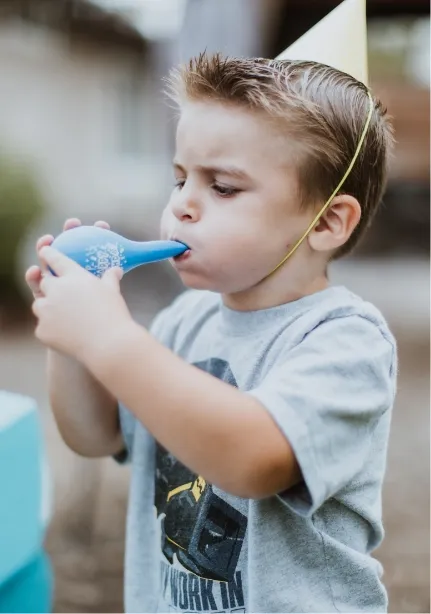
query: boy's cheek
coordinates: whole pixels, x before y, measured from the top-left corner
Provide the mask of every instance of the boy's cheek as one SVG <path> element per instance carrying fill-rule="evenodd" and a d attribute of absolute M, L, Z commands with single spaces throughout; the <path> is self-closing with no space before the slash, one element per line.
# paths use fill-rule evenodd
<path fill-rule="evenodd" d="M 168 240 L 172 234 L 173 230 L 173 214 L 171 213 L 169 205 L 165 207 L 162 213 L 160 224 L 160 238 L 163 240 Z"/>

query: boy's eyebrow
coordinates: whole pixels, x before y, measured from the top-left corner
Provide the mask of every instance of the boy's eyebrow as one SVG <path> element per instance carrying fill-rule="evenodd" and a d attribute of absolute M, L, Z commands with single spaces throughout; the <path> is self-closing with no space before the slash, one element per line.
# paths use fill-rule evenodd
<path fill-rule="evenodd" d="M 230 165 L 224 166 L 212 166 L 198 165 L 194 167 L 197 171 L 206 173 L 217 174 L 229 175 L 235 177 L 239 179 L 250 179 L 250 176 L 244 171 L 240 168 L 235 166 Z M 184 169 L 178 161 L 174 160 L 173 163 L 174 167 L 181 171 L 184 171 Z"/>

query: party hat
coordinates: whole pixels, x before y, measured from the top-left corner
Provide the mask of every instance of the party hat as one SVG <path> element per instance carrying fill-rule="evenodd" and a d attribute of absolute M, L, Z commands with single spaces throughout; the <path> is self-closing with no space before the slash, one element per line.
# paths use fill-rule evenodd
<path fill-rule="evenodd" d="M 366 17 L 366 0 L 346 0 L 342 3 L 278 56 L 277 59 L 305 60 L 319 62 L 333 67 L 354 77 L 363 83 L 368 85 L 367 40 Z"/>

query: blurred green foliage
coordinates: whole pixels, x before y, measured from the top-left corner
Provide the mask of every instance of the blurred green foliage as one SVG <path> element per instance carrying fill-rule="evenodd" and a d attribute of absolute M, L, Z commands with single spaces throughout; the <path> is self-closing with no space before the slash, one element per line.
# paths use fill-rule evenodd
<path fill-rule="evenodd" d="M 0 154 L 0 304 L 6 304 L 20 299 L 20 286 L 18 282 L 16 269 L 18 252 L 22 241 L 30 227 L 45 211 L 45 203 L 36 179 L 29 166 Z"/>

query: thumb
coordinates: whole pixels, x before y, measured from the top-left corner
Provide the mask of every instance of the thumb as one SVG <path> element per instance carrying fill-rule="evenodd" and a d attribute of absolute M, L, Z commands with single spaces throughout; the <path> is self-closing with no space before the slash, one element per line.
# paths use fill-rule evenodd
<path fill-rule="evenodd" d="M 110 285 L 113 289 L 119 290 L 120 286 L 120 282 L 123 276 L 123 270 L 119 267 L 114 267 L 107 270 L 102 277 L 103 283 Z"/>
<path fill-rule="evenodd" d="M 53 270 L 58 277 L 70 272 L 77 270 L 83 270 L 78 264 L 59 251 L 49 246 L 45 246 L 40 250 L 39 255 L 40 259 L 52 270 Z"/>

